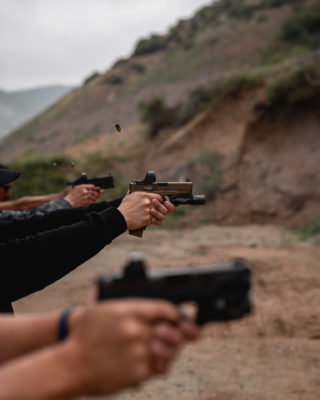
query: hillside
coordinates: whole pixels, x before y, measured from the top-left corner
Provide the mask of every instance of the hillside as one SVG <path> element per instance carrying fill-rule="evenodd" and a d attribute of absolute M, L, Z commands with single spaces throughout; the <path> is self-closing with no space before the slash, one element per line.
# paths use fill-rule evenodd
<path fill-rule="evenodd" d="M 14 129 L 18 128 L 23 123 L 29 120 L 39 113 L 46 109 L 49 106 L 72 89 L 71 87 L 63 86 L 49 86 L 45 87 L 23 90 L 13 91 L 9 92 L 0 90 L 0 138 L 7 134 Z"/>
<path fill-rule="evenodd" d="M 118 194 L 126 189 L 131 177 L 141 178 L 147 170 L 154 170 L 160 180 L 191 178 L 195 186 L 195 191 L 205 193 L 209 204 L 196 210 L 180 211 L 187 214 L 180 222 L 234 224 L 271 222 L 301 227 L 319 216 L 319 183 L 318 164 L 320 157 L 320 0 L 225 0 L 214 2 L 198 12 L 192 19 L 180 22 L 164 36 L 154 35 L 139 42 L 130 58 L 120 60 L 108 71 L 88 77 L 82 86 L 62 98 L 52 107 L 16 131 L 0 143 L 0 157 L 3 162 L 34 160 L 46 156 L 51 160 L 58 156 L 67 156 L 76 166 L 73 170 L 63 167 L 66 175 L 75 175 L 85 169 L 90 174 L 114 173 L 118 183 Z M 117 122 L 122 126 L 121 133 L 117 132 L 114 127 Z"/>
<path fill-rule="evenodd" d="M 283 48 L 271 53 L 272 46 L 280 44 L 278 39 L 284 19 L 295 12 L 292 4 L 299 5 L 304 9 L 315 1 L 289 1 L 259 0 L 260 7 L 251 5 L 252 1 L 237 1 L 228 0 L 215 3 L 200 11 L 190 20 L 182 21 L 170 30 L 166 36 L 153 36 L 139 42 L 130 58 L 118 61 L 113 68 L 100 75 L 94 74 L 79 88 L 65 96 L 53 107 L 16 131 L 8 139 L 1 143 L 0 150 L 1 157 L 5 154 L 6 160 L 23 156 L 35 156 L 41 154 L 56 154 L 73 145 L 91 138 L 95 138 L 113 133 L 114 124 L 118 122 L 124 127 L 128 127 L 140 121 L 139 103 L 150 99 L 155 96 L 162 96 L 169 105 L 177 104 L 195 88 L 213 83 L 234 74 L 247 76 L 257 71 L 273 69 L 273 58 L 285 58 L 293 54 L 306 52 L 308 48 L 295 43 L 285 55 Z"/>

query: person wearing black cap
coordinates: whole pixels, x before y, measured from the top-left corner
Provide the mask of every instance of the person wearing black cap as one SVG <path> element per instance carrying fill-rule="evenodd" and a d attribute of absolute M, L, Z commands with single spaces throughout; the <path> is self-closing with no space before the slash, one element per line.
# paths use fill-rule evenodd
<path fill-rule="evenodd" d="M 27 196 L 14 200 L 9 200 L 11 197 L 12 186 L 13 181 L 17 179 L 21 175 L 20 172 L 10 170 L 6 165 L 0 163 L 0 167 L 1 175 L 4 176 L 9 173 L 14 173 L 19 174 L 14 178 L 9 180 L 5 183 L 0 183 L 0 210 L 21 210 L 30 209 L 39 206 L 44 203 L 48 202 L 52 200 L 61 198 L 66 195 L 67 191 L 65 191 L 58 193 L 53 193 L 48 195 L 34 196 Z"/>
<path fill-rule="evenodd" d="M 12 312 L 12 302 L 41 289 L 61 278 L 96 254 L 116 237 L 127 230 L 132 230 L 152 224 L 161 225 L 167 213 L 175 210 L 174 205 L 168 201 L 164 202 L 161 196 L 154 193 L 136 192 L 110 202 L 100 202 L 87 207 L 59 210 L 43 215 L 38 215 L 20 220 L 0 221 L 0 255 L 1 259 L 0 298 L 0 312 Z M 13 177 L 18 176 L 16 172 L 0 170 L 0 174 L 4 182 Z"/>
<path fill-rule="evenodd" d="M 34 215 L 40 215 L 61 209 L 75 207 L 86 206 L 96 202 L 103 190 L 97 190 L 98 188 L 90 184 L 79 185 L 73 188 L 69 187 L 62 192 L 39 196 L 27 196 L 14 200 L 10 200 L 11 194 L 12 183 L 20 174 L 19 172 L 10 170 L 4 165 L 0 163 L 0 176 L 8 177 L 8 182 L 1 184 L 0 182 L 0 220 L 21 219 Z M 13 174 L 18 174 L 17 176 Z"/>
<path fill-rule="evenodd" d="M 20 175 L 20 172 L 12 170 L 10 170 L 2 165 L 0 163 L 0 186 L 6 190 L 4 191 L 6 191 L 10 190 L 11 186 L 11 182 L 15 181 Z"/>

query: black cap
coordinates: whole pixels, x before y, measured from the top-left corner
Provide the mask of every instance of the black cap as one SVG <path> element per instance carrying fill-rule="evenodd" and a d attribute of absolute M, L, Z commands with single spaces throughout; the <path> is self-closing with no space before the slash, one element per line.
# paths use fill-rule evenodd
<path fill-rule="evenodd" d="M 20 176 L 20 172 L 8 169 L 9 168 L 0 168 L 0 185 L 4 185 L 11 182 L 15 180 Z"/>

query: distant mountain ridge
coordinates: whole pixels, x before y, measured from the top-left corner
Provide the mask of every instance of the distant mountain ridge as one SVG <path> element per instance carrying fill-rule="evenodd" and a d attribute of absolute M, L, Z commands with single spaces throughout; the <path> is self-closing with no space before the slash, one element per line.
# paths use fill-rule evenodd
<path fill-rule="evenodd" d="M 46 86 L 22 90 L 10 91 L 5 91 L 0 89 L 0 138 L 4 136 L 14 129 L 44 110 L 72 89 L 72 87 L 61 85 L 49 85 L 51 86 Z"/>

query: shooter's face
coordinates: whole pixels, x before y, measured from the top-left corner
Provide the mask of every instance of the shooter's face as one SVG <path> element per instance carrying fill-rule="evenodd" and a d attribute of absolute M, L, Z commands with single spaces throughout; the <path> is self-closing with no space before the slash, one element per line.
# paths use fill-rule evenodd
<path fill-rule="evenodd" d="M 9 199 L 11 197 L 12 193 L 12 184 L 5 184 L 0 186 L 0 201 L 5 201 Z"/>

